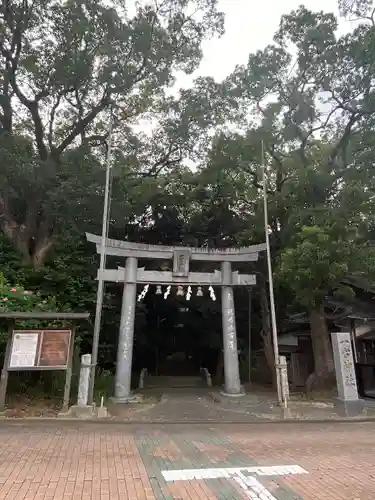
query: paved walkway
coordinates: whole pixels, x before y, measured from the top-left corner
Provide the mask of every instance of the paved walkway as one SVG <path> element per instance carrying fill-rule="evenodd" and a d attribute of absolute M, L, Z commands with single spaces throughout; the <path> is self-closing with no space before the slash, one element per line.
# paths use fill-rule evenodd
<path fill-rule="evenodd" d="M 109 406 L 109 412 L 114 418 L 130 422 L 174 423 L 187 422 L 243 423 L 248 423 L 254 421 L 270 421 L 284 419 L 284 412 L 277 404 L 277 397 L 274 393 L 254 394 L 249 394 L 241 398 L 229 398 L 221 397 L 218 391 L 213 389 L 165 389 L 161 400 L 157 403 Z M 313 420 L 342 419 L 343 415 L 338 414 L 334 408 L 331 400 L 324 403 L 301 401 L 291 401 L 289 405 L 290 411 L 287 417 L 298 420 Z M 367 413 L 352 418 L 375 417 L 375 407 L 373 406 L 366 409 Z M 149 396 L 155 393 L 150 392 Z"/>
<path fill-rule="evenodd" d="M 179 389 L 177 392 L 165 391 L 160 402 L 148 405 L 134 405 L 131 409 L 126 405 L 116 409 L 117 416 L 123 420 L 137 422 L 151 422 L 164 423 L 171 422 L 175 423 L 184 422 L 205 422 L 209 421 L 214 422 L 247 422 L 249 418 L 248 412 L 245 407 L 239 409 L 235 407 L 231 408 L 222 407 L 207 396 L 207 391 L 201 391 L 200 395 L 196 390 L 190 390 L 183 391 Z"/>
<path fill-rule="evenodd" d="M 49 423 L 39 424 L 4 423 L 0 427 L 0 500 L 35 500 L 121 500 L 234 500 L 238 499 L 277 500 L 373 500 L 375 488 L 374 456 L 375 442 L 375 423 L 294 424 L 216 425 L 168 425 L 74 424 Z"/>

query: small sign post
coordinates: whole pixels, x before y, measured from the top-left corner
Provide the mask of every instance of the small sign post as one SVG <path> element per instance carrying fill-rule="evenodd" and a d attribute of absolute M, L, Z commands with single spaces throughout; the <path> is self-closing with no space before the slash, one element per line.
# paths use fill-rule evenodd
<path fill-rule="evenodd" d="M 64 392 L 63 409 L 67 410 L 69 403 L 70 390 L 71 386 L 72 366 L 74 339 L 74 330 L 41 329 L 39 330 L 12 330 L 10 338 L 8 342 L 9 346 L 7 349 L 2 376 L 0 392 L 0 410 L 4 410 L 8 373 L 12 371 L 47 371 L 59 370 L 66 371 L 66 378 Z"/>
<path fill-rule="evenodd" d="M 4 411 L 5 407 L 6 394 L 9 371 L 43 371 L 60 370 L 66 372 L 63 405 L 63 412 L 68 410 L 71 385 L 75 329 L 76 320 L 88 320 L 90 315 L 85 312 L 76 313 L 66 312 L 24 312 L 0 312 L 0 320 L 7 321 L 9 328 L 6 350 L 0 380 L 0 411 Z M 73 325 L 68 329 L 55 329 L 51 328 L 37 329 L 14 329 L 15 322 L 28 320 L 49 321 L 62 321 L 66 324 Z"/>
<path fill-rule="evenodd" d="M 6 394 L 8 379 L 8 370 L 7 365 L 10 354 L 11 345 L 12 331 L 13 324 L 11 321 L 8 327 L 8 334 L 6 346 L 5 355 L 3 366 L 1 370 L 0 385 L 0 411 L 4 411 L 5 407 Z"/>

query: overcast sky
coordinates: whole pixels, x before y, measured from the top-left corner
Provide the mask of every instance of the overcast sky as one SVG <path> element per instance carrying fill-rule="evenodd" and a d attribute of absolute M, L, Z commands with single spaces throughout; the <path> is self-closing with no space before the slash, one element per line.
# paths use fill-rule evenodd
<path fill-rule="evenodd" d="M 195 75 L 214 76 L 216 80 L 221 80 L 233 71 L 236 64 L 246 63 L 248 54 L 262 48 L 272 41 L 272 37 L 278 26 L 280 18 L 284 13 L 288 13 L 303 3 L 308 8 L 316 11 L 337 12 L 338 0 L 291 0 L 219 0 L 219 9 L 225 13 L 225 35 L 219 39 L 211 40 L 204 44 L 204 58 L 200 68 Z M 183 76 L 178 79 L 177 86 L 187 86 L 192 78 Z M 341 29 L 345 31 L 350 28 L 349 23 L 341 22 Z M 129 15 L 136 0 L 128 0 Z"/>
<path fill-rule="evenodd" d="M 262 48 L 272 41 L 273 34 L 277 30 L 280 18 L 284 13 L 288 13 L 303 3 L 308 8 L 315 11 L 322 11 L 338 13 L 338 0 L 281 0 L 219 0 L 219 9 L 225 13 L 225 35 L 219 39 L 211 40 L 204 44 L 204 58 L 196 75 L 211 75 L 220 80 L 229 75 L 237 64 L 245 63 L 250 53 Z M 340 21 L 340 31 L 346 31 L 350 29 L 350 23 Z M 182 77 L 178 83 L 184 87 L 190 79 Z"/>

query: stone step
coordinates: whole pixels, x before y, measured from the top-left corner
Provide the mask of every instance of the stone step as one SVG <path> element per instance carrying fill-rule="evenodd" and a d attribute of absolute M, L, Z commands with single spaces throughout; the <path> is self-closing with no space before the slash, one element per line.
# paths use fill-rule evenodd
<path fill-rule="evenodd" d="M 203 387 L 203 381 L 200 376 L 156 376 L 150 375 L 145 377 L 145 388 L 164 388 Z"/>

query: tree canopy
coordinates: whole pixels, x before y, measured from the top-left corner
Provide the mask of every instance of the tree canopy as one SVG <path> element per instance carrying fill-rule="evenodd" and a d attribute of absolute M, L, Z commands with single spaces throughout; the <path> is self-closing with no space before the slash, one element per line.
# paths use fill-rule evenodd
<path fill-rule="evenodd" d="M 46 1 L 38 2 L 11 0 L 2 3 L 0 10 L 0 59 L 2 95 L 0 105 L 1 110 L 2 150 L 7 168 L 2 174 L 2 191 L 0 201 L 2 230 L 14 243 L 26 260 L 36 265 L 42 262 L 57 237 L 66 226 L 76 222 L 77 212 L 85 211 L 90 202 L 97 204 L 96 196 L 101 196 L 103 153 L 108 133 L 108 123 L 112 119 L 118 150 L 118 160 L 125 182 L 128 176 L 152 175 L 179 162 L 198 126 L 209 126 L 212 112 L 204 108 L 190 128 L 187 118 L 191 104 L 199 108 L 199 93 L 186 91 L 181 100 L 168 98 L 165 91 L 173 83 L 175 70 L 191 73 L 198 65 L 202 55 L 201 46 L 203 39 L 223 31 L 223 18 L 216 8 L 216 0 L 187 1 L 183 0 L 139 3 L 134 16 L 128 17 L 120 2 L 74 1 Z M 132 126 L 143 121 L 153 121 L 154 132 L 151 136 L 132 133 Z M 76 206 L 71 205 L 73 216 L 61 218 L 61 200 L 68 198 L 75 199 Z M 210 92 L 214 84 L 210 80 L 199 82 L 197 90 Z"/>

